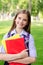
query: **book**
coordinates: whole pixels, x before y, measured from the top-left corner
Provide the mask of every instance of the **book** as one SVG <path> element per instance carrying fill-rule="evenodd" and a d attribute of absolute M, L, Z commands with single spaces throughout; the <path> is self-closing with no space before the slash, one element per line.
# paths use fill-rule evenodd
<path fill-rule="evenodd" d="M 18 34 L 18 37 L 16 34 L 14 38 L 14 36 L 10 37 L 7 39 L 3 40 L 3 44 L 5 48 L 6 52 L 6 53 L 11 54 L 15 54 L 19 53 L 23 50 L 26 49 L 25 45 L 24 38 L 21 38 Z M 9 63 L 9 65 L 27 65 L 25 64 L 13 62 L 10 62 L 12 63 Z"/>
<path fill-rule="evenodd" d="M 6 39 L 7 40 L 13 39 L 20 38 L 20 35 L 18 34 L 16 34 Z"/>
<path fill-rule="evenodd" d="M 20 38 L 20 35 L 18 34 L 16 34 L 8 38 L 2 40 L 2 45 L 3 45 L 6 52 L 7 52 L 6 47 L 6 45 L 5 40 L 9 40 L 13 39 Z"/>
<path fill-rule="evenodd" d="M 24 38 L 19 38 L 15 39 L 7 40 L 5 41 L 6 43 L 6 47 L 8 55 L 9 54 L 15 54 L 19 53 L 25 49 L 25 47 Z M 8 64 L 11 65 L 27 65 L 25 64 L 18 63 L 14 62 L 16 63 L 12 62 Z"/>
<path fill-rule="evenodd" d="M 25 49 L 25 45 L 24 38 L 17 38 L 17 39 L 5 40 L 6 47 L 7 51 L 7 53 L 11 54 L 15 54 L 19 53 L 23 50 Z"/>

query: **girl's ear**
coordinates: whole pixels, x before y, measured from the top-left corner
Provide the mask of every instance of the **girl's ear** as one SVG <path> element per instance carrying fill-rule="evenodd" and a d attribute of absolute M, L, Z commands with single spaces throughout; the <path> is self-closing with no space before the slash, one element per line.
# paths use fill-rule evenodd
<path fill-rule="evenodd" d="M 16 23 L 16 18 L 15 21 Z"/>

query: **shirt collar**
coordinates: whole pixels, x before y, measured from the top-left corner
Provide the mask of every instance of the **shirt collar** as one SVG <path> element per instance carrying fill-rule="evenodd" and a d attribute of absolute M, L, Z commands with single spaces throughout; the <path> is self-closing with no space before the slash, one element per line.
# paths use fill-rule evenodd
<path fill-rule="evenodd" d="M 19 34 L 22 35 L 26 35 L 26 37 L 28 33 L 23 29 L 21 33 Z M 16 34 L 17 33 L 15 29 L 11 32 L 11 36 L 13 34 Z"/>
<path fill-rule="evenodd" d="M 21 33 L 19 34 L 22 35 L 26 35 L 27 37 L 27 32 L 23 29 Z"/>
<path fill-rule="evenodd" d="M 11 31 L 11 35 L 14 34 L 16 34 L 16 30 L 15 29 Z"/>

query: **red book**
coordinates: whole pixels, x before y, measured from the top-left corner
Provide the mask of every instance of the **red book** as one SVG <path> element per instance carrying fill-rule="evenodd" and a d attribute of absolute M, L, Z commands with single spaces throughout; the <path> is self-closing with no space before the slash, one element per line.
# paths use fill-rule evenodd
<path fill-rule="evenodd" d="M 7 53 L 11 54 L 15 54 L 19 53 L 26 48 L 25 45 L 24 38 L 17 38 L 17 39 L 5 40 L 6 45 Z M 27 64 L 16 63 L 13 62 L 9 63 L 9 65 L 25 65 Z"/>

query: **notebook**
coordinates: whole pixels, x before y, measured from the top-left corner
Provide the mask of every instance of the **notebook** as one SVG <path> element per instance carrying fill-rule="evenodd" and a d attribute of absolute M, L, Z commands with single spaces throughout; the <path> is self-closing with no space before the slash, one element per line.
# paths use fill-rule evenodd
<path fill-rule="evenodd" d="M 23 50 L 25 49 L 25 45 L 24 38 L 19 38 L 15 39 L 5 40 L 5 42 L 7 53 L 11 54 L 15 54 L 19 53 Z"/>
<path fill-rule="evenodd" d="M 5 40 L 3 40 L 3 44 L 5 48 L 6 52 L 6 53 L 11 54 L 15 54 L 19 53 L 26 48 L 25 45 L 24 38 L 21 38 L 18 34 L 18 38 L 17 35 L 14 36 L 16 37 L 11 37 Z M 12 63 L 9 63 L 9 65 L 27 65 L 25 64 L 13 62 L 10 62 Z"/>
<path fill-rule="evenodd" d="M 18 34 L 16 34 L 8 38 L 2 40 L 2 45 L 3 45 L 6 52 L 7 52 L 6 47 L 6 45 L 5 40 L 9 40 L 13 39 L 20 38 L 20 35 Z"/>

